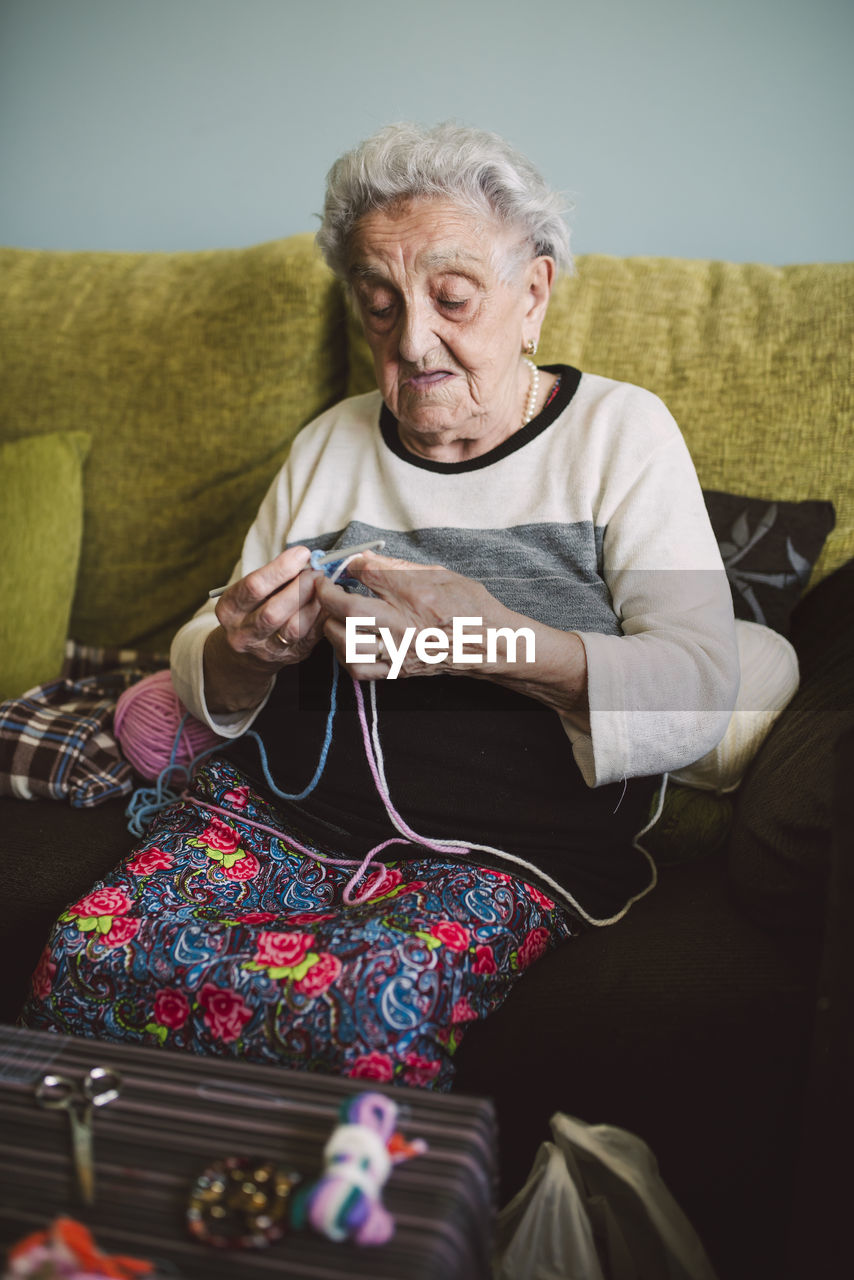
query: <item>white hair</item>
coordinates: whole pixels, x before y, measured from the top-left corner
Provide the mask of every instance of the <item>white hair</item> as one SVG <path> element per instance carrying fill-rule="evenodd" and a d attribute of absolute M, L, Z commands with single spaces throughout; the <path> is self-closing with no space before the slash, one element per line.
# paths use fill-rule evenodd
<path fill-rule="evenodd" d="M 391 124 L 340 157 L 329 171 L 321 226 L 315 238 L 328 265 L 342 280 L 347 278 L 349 242 L 357 221 L 368 213 L 405 200 L 445 198 L 495 220 L 502 226 L 518 228 L 525 251 L 532 257 L 550 256 L 559 270 L 572 271 L 569 230 L 564 218 L 566 206 L 560 195 L 549 188 L 533 164 L 495 133 L 447 122 L 427 129 L 411 123 Z"/>

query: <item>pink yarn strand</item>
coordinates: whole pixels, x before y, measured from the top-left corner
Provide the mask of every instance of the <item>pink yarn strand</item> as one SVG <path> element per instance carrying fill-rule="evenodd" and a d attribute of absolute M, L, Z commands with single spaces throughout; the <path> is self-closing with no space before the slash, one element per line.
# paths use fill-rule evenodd
<path fill-rule="evenodd" d="M 358 682 L 353 680 L 354 689 L 366 756 L 377 791 L 390 818 L 399 831 L 408 838 L 408 842 L 442 853 L 459 856 L 460 850 L 459 845 L 444 844 L 438 841 L 431 840 L 415 832 L 405 821 L 393 805 L 388 788 L 381 777 L 371 741 L 371 736 L 367 721 L 363 695 Z"/>

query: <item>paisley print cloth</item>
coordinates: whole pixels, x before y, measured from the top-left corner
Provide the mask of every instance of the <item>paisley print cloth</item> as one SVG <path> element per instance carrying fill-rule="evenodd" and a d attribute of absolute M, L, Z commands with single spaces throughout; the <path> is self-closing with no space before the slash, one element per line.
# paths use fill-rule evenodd
<path fill-rule="evenodd" d="M 209 760 L 196 776 L 190 794 L 161 814 L 145 839 L 109 876 L 69 907 L 56 923 L 40 960 L 22 1017 L 27 1026 L 85 1036 L 131 1041 L 369 1079 L 448 1089 L 453 1079 L 452 1056 L 468 1024 L 496 1010 L 525 969 L 558 942 L 579 932 L 583 925 L 536 888 L 506 874 L 431 855 L 371 866 L 351 892 L 360 899 L 349 906 L 342 896 L 355 868 L 320 861 L 289 847 L 287 838 L 247 825 L 247 819 L 282 831 L 276 808 L 253 792 L 244 775 L 227 761 Z M 205 803 L 226 811 L 216 816 Z"/>

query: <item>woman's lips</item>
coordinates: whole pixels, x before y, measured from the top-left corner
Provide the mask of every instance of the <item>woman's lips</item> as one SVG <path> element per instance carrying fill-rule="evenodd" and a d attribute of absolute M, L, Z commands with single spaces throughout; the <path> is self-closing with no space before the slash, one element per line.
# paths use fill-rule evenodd
<path fill-rule="evenodd" d="M 406 385 L 416 390 L 428 389 L 452 377 L 452 372 L 445 370 L 432 370 L 422 373 L 413 375 L 408 378 Z"/>

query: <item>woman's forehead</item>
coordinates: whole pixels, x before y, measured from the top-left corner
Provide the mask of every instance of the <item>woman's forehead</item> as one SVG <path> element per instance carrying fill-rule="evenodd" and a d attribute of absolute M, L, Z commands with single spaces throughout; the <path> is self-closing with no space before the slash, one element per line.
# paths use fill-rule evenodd
<path fill-rule="evenodd" d="M 496 258 L 515 238 L 504 228 L 482 215 L 449 200 L 435 199 L 414 201 L 370 212 L 362 217 L 356 225 L 351 240 L 349 274 L 355 279 L 385 275 L 396 269 L 432 273 L 445 271 L 475 276 L 492 273 L 495 269 Z"/>

